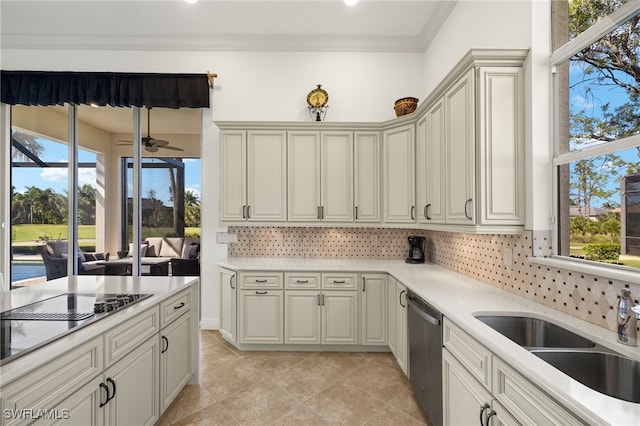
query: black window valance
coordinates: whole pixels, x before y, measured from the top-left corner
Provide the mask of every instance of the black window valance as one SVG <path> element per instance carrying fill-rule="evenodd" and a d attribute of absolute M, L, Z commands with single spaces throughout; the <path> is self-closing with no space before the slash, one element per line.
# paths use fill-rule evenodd
<path fill-rule="evenodd" d="M 14 71 L 0 70 L 1 102 L 12 105 L 35 105 L 92 104 L 102 106 L 126 107 L 135 106 L 139 107 L 192 108 L 209 107 L 209 83 L 207 74 L 171 74 L 137 73 L 82 72 Z"/>

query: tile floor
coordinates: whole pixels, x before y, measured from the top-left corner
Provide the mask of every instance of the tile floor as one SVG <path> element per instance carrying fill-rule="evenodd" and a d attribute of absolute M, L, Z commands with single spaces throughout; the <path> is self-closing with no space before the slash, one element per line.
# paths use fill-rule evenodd
<path fill-rule="evenodd" d="M 428 424 L 408 381 L 389 353 L 284 352 L 257 352 L 239 351 L 223 339 L 217 331 L 201 331 L 200 385 L 187 385 L 159 421 L 157 425 L 234 425 L 238 424 L 309 425 L 420 425 Z"/>

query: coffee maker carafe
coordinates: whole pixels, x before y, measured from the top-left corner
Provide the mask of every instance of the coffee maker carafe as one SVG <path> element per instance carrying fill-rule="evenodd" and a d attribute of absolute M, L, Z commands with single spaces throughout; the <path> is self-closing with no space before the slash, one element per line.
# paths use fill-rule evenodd
<path fill-rule="evenodd" d="M 424 245 L 425 247 L 425 237 L 415 236 L 408 236 L 409 245 L 409 249 L 408 256 L 406 259 L 406 263 L 412 263 L 416 264 L 425 262 Z"/>

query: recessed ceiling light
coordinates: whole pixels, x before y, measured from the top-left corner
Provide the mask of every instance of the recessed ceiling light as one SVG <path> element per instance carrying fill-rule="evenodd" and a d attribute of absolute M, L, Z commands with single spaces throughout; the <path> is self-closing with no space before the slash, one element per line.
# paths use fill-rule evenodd
<path fill-rule="evenodd" d="M 197 2 L 197 0 L 184 0 L 186 3 L 193 4 Z"/>
<path fill-rule="evenodd" d="M 345 4 L 351 6 L 356 5 L 354 4 L 358 3 L 358 0 L 344 0 Z"/>

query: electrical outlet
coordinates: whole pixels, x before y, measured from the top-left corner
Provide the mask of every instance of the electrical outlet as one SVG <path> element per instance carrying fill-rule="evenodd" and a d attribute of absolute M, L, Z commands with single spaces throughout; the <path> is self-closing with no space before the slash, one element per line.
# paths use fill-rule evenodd
<path fill-rule="evenodd" d="M 513 265 L 513 249 L 511 248 L 504 248 L 503 251 L 503 264 L 508 267 L 514 266 Z"/>
<path fill-rule="evenodd" d="M 238 238 L 237 234 L 230 233 L 224 232 L 217 232 L 216 235 L 216 242 L 219 244 L 223 244 L 236 243 L 238 242 Z"/>

